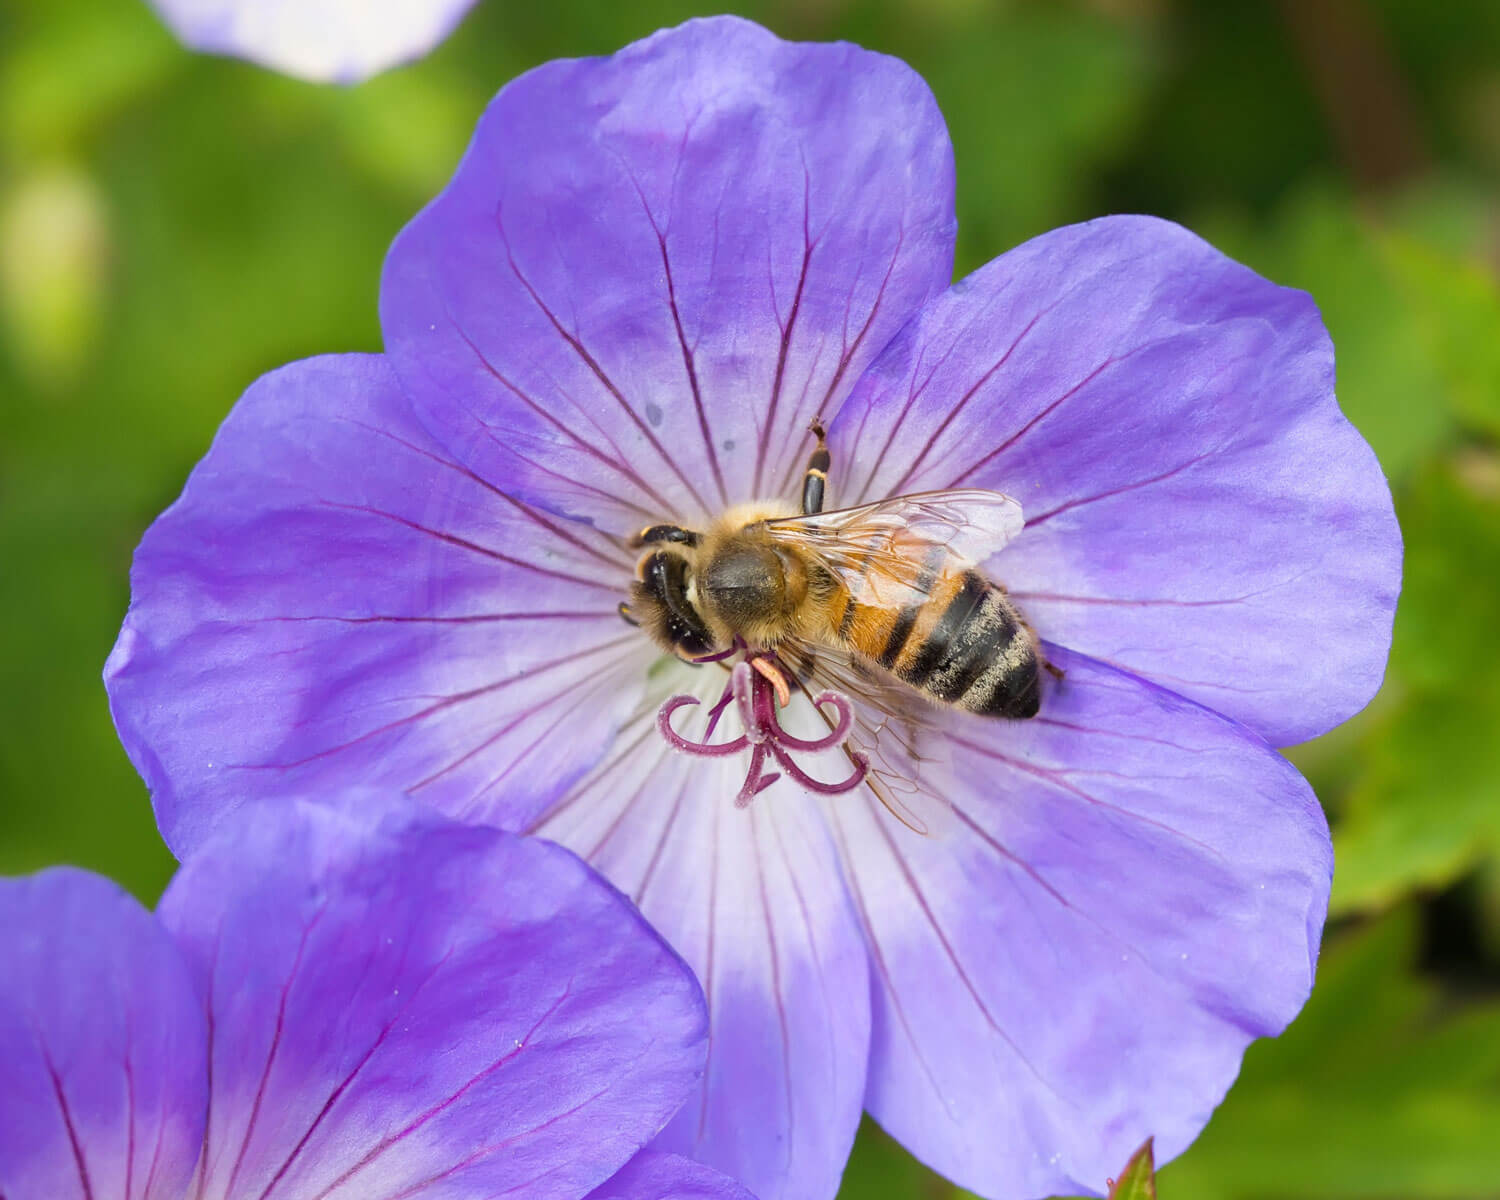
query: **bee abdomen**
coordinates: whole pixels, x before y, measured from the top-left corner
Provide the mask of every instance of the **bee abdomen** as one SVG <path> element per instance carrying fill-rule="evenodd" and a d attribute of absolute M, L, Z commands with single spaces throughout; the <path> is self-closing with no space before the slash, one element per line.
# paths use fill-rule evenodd
<path fill-rule="evenodd" d="M 1038 660 L 1034 640 L 1003 591 L 974 570 L 964 570 L 948 579 L 923 603 L 900 611 L 876 660 L 909 685 L 938 700 L 977 714 L 1025 719 L 1036 714 L 1039 705 Z"/>

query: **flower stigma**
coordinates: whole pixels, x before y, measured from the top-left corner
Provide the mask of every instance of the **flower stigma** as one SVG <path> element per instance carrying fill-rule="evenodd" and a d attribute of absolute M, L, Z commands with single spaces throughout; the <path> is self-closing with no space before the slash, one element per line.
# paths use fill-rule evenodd
<path fill-rule="evenodd" d="M 733 664 L 721 696 L 708 711 L 706 727 L 701 740 L 685 737 L 673 728 L 672 717 L 681 708 L 700 705 L 700 699 L 692 694 L 676 694 L 663 703 L 657 713 L 658 730 L 670 746 L 680 752 L 705 757 L 722 757 L 749 748 L 751 752 L 747 774 L 734 802 L 741 809 L 785 773 L 806 789 L 827 796 L 850 791 L 863 783 L 869 769 L 866 757 L 844 745 L 854 770 L 844 779 L 830 784 L 813 778 L 794 760 L 792 752 L 816 753 L 843 745 L 853 724 L 853 711 L 848 698 L 830 690 L 809 698 L 815 710 L 830 726 L 827 735 L 809 740 L 792 734 L 782 726 L 777 710 L 788 706 L 791 696 L 785 672 L 773 651 L 749 651 L 739 639 L 728 651 L 692 660 L 699 664 L 721 662 L 742 650 L 745 656 Z M 722 717 L 732 703 L 737 706 L 743 730 L 739 736 L 719 743 L 711 740 Z M 768 756 L 781 770 L 766 770 Z"/>

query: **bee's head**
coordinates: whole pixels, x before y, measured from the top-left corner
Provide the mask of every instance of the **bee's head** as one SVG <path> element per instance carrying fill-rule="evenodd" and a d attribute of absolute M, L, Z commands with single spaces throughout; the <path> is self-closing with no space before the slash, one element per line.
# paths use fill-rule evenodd
<path fill-rule="evenodd" d="M 744 631 L 775 623 L 782 619 L 787 605 L 787 585 L 786 570 L 781 557 L 768 542 L 749 538 L 735 538 L 724 543 L 706 564 L 697 581 L 698 590 L 722 619 L 735 630 Z"/>
<path fill-rule="evenodd" d="M 641 560 L 629 607 L 633 616 L 647 633 L 663 648 L 690 659 L 707 655 L 714 650 L 714 636 L 690 597 L 689 563 L 681 554 L 669 549 L 661 549 L 648 554 Z"/>

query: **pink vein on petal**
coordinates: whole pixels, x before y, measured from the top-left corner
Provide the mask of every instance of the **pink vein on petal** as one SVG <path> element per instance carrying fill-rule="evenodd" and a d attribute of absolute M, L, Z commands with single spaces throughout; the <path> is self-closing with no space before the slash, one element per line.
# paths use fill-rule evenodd
<path fill-rule="evenodd" d="M 531 753 L 545 744 L 552 733 L 567 720 L 571 712 L 565 709 L 554 722 L 507 760 L 505 766 L 496 774 L 487 780 L 463 805 L 460 819 L 466 819 L 476 814 L 485 796 L 507 778 Z M 602 676 L 584 695 L 590 695 L 605 682 Z"/>
<path fill-rule="evenodd" d="M 346 750 L 365 741 L 452 707 L 493 693 L 523 680 L 530 680 L 581 659 L 638 642 L 634 636 L 627 635 L 573 654 L 553 659 L 535 670 L 521 672 L 463 692 L 446 696 L 427 707 L 367 731 L 349 740 L 323 749 L 296 760 L 276 762 L 226 764 L 227 768 L 243 770 L 283 770 L 292 769 Z"/>
<path fill-rule="evenodd" d="M 531 1039 L 562 1006 L 571 994 L 571 979 L 557 1000 L 543 1012 L 514 1048 L 508 1050 L 499 1058 L 478 1072 L 448 1097 L 432 1106 L 396 1134 L 384 1136 L 362 1159 L 347 1170 L 317 1196 L 316 1200 L 324 1200 L 351 1178 L 366 1168 L 393 1146 L 444 1112 L 480 1082 L 489 1077 L 524 1051 Z"/>
<path fill-rule="evenodd" d="M 1029 517 L 1026 521 L 1027 528 L 1033 528 L 1064 512 L 1147 487 L 1174 477 L 1216 454 L 1218 450 L 1210 450 L 1197 455 L 1186 461 L 1151 477 L 1135 481 L 1092 495 L 1078 498 L 1063 503 L 1034 517 Z"/>
<path fill-rule="evenodd" d="M 896 244 L 873 302 L 861 328 L 851 344 L 847 341 L 847 325 L 854 299 L 854 292 L 851 287 L 845 314 L 844 348 L 838 365 L 824 393 L 819 412 L 814 414 L 821 417 L 826 425 L 834 419 L 838 410 L 830 410 L 831 401 L 853 358 L 858 352 L 879 313 L 904 242 L 905 228 L 904 223 L 897 231 Z M 778 494 L 785 494 L 792 486 L 799 460 L 795 455 L 788 457 L 788 464 Z M 799 424 L 804 405 L 798 404 Z"/>
<path fill-rule="evenodd" d="M 869 914 L 864 895 L 864 890 L 860 885 L 843 827 L 842 818 L 835 812 L 830 823 L 844 859 L 849 866 L 847 877 L 876 970 L 885 983 L 885 992 L 917 1061 L 933 1092 L 950 1120 L 957 1126 L 959 1120 L 923 1052 L 921 1043 L 915 1034 L 886 960 L 884 949 Z M 871 820 L 879 820 L 878 815 L 871 813 Z"/>
<path fill-rule="evenodd" d="M 1045 406 L 1011 436 L 964 471 L 954 481 L 955 485 L 961 484 L 1002 453 L 1015 445 L 1039 424 L 1109 368 L 1128 359 L 1147 347 L 1141 346 L 1117 356 L 1109 356 L 1073 386 Z"/>
<path fill-rule="evenodd" d="M 709 878 L 710 884 L 705 965 L 701 978 L 707 1010 L 711 1014 L 715 1011 L 713 1005 L 719 863 L 720 857 L 719 833 L 721 805 L 713 805 L 712 810 L 713 834 L 708 843 L 713 847 Z M 711 1095 L 712 1063 L 716 1040 L 710 1035 L 702 1076 L 702 1095 L 696 1139 L 701 1144 L 706 1128 Z"/>
<path fill-rule="evenodd" d="M 455 948 L 450 947 L 408 994 L 402 1004 L 378 1032 L 367 1051 L 347 1074 L 337 1083 L 305 1132 L 261 1194 L 258 1200 L 267 1200 L 307 1145 L 318 1128 L 335 1106 L 340 1098 L 384 1044 L 395 1025 L 407 1012 L 429 982 L 438 975 L 451 958 Z"/>
<path fill-rule="evenodd" d="M 950 734 L 955 742 L 1014 769 L 1040 779 L 1094 806 L 1117 813 L 1131 820 L 1157 828 L 1175 837 L 1199 847 L 1214 857 L 1222 860 L 1223 854 L 1213 847 L 1167 824 L 1121 806 L 1102 800 L 1063 778 L 1058 770 L 1038 766 L 1008 757 L 990 748 Z"/>
<path fill-rule="evenodd" d="M 508 565 L 582 586 L 594 587 L 611 591 L 617 590 L 616 584 L 547 568 L 511 556 L 456 535 L 432 528 L 394 513 L 370 506 L 320 500 L 319 506 L 338 510 L 358 512 L 392 521 L 419 533 Z"/>
<path fill-rule="evenodd" d="M 583 552 L 608 565 L 628 569 L 629 565 L 618 544 L 611 539 L 605 538 L 605 543 L 615 554 L 607 554 L 595 546 L 590 545 L 575 534 L 545 519 L 537 509 L 521 501 L 469 468 L 443 456 L 431 452 L 383 428 L 350 418 L 341 418 L 344 422 L 373 435 L 379 436 L 400 445 L 409 451 L 461 476 L 508 504 L 534 523 Z"/>
<path fill-rule="evenodd" d="M 786 366 L 813 254 L 817 243 L 811 236 L 809 227 L 810 211 L 810 177 L 804 157 L 803 167 L 804 179 L 804 206 L 802 226 L 803 238 L 803 254 L 796 288 L 787 320 L 783 323 L 777 310 L 776 319 L 781 332 L 778 356 L 763 434 L 758 443 L 753 489 L 758 495 L 761 487 L 767 447 L 770 438 L 775 436 L 775 420 L 783 386 Z M 776 309 L 773 280 L 772 289 L 772 304 Z"/>
<path fill-rule="evenodd" d="M 555 331 L 589 369 L 658 454 L 664 463 L 672 469 L 689 493 L 705 512 L 709 508 L 687 474 L 663 446 L 606 372 L 577 336 L 568 332 L 520 269 L 504 228 L 502 215 L 497 207 L 495 225 L 505 247 L 510 269 L 535 304 L 552 325 Z M 666 503 L 653 493 L 648 491 L 667 508 Z"/>
<path fill-rule="evenodd" d="M 644 193 L 632 172 L 623 168 L 641 202 L 643 212 L 657 241 L 664 272 L 668 303 L 698 421 L 700 432 L 722 502 L 727 506 L 729 502 L 728 492 L 709 425 L 696 365 L 694 350 L 688 343 L 682 323 L 666 236 L 650 209 Z M 693 124 L 690 120 L 685 125 L 678 150 L 677 167 L 680 171 Z"/>
<path fill-rule="evenodd" d="M 791 1048 L 785 996 L 783 992 L 780 956 L 765 879 L 765 865 L 762 857 L 757 811 L 750 812 L 751 835 L 755 845 L 753 856 L 756 865 L 757 883 L 772 971 L 772 985 L 779 1028 L 782 1056 L 782 1081 L 785 1095 L 787 1126 L 795 1129 L 795 1110 L 793 1100 Z M 785 1139 L 785 1164 L 790 1167 L 793 1141 L 790 1137 Z"/>
<path fill-rule="evenodd" d="M 976 394 L 999 372 L 1041 319 L 1050 311 L 1050 307 L 1037 312 L 995 362 L 982 373 L 979 377 L 947 411 L 936 428 L 929 436 L 916 456 L 892 489 L 893 494 L 901 494 L 907 484 L 917 472 L 938 441 L 968 405 Z M 890 436 L 894 438 L 895 428 Z"/>
<path fill-rule="evenodd" d="M 78 1137 L 59 1074 L 39 1030 L 34 1032 L 64 1123 L 85 1200 L 94 1200 L 94 1194 L 82 1147 Z"/>
<path fill-rule="evenodd" d="M 450 322 L 487 374 L 525 404 L 538 416 L 592 457 L 612 469 L 663 508 L 667 508 L 667 502 L 642 476 L 631 468 L 617 446 L 614 458 L 580 435 L 576 429 L 556 416 L 494 365 L 450 314 Z M 492 428 L 480 420 L 486 429 Z"/>
<path fill-rule="evenodd" d="M 309 938 L 321 920 L 327 908 L 320 908 L 302 930 L 292 966 L 280 990 L 273 1034 L 240 1147 L 225 1187 L 225 1195 L 233 1195 L 235 1183 L 254 1135 L 270 1076 L 276 1060 L 285 1028 L 286 1009 L 290 993 L 300 970 Z"/>
<path fill-rule="evenodd" d="M 136 1138 L 136 1105 L 135 1082 L 132 1055 L 134 1045 L 133 1022 L 129 1008 L 124 1012 L 125 1032 L 125 1048 L 122 1060 L 122 1067 L 126 1085 L 127 1105 L 127 1134 L 126 1173 L 123 1200 L 134 1200 L 133 1190 Z"/>
<path fill-rule="evenodd" d="M 908 887 L 961 981 L 989 1025 L 1006 1044 L 1037 1081 L 1060 1100 L 1066 1101 L 1040 1073 L 995 1017 L 962 964 L 904 856 L 883 821 L 877 817 L 875 824 L 895 860 Z"/>

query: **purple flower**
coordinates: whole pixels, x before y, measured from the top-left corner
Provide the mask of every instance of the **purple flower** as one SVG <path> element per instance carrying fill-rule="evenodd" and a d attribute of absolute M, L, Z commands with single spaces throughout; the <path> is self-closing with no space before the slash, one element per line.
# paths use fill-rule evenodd
<path fill-rule="evenodd" d="M 699 973 L 711 1008 L 710 1055 L 702 1087 L 657 1143 L 729 1171 L 765 1197 L 826 1200 L 834 1191 L 863 1107 L 920 1157 L 968 1188 L 996 1198 L 1096 1191 L 1148 1134 L 1166 1159 L 1190 1143 L 1232 1081 L 1247 1042 L 1282 1030 L 1308 996 L 1330 883 L 1329 831 L 1311 789 L 1273 748 L 1325 732 L 1364 705 L 1381 682 L 1399 579 L 1400 539 L 1378 463 L 1336 407 L 1331 345 L 1308 296 L 1272 285 L 1173 224 L 1113 217 L 1040 236 L 951 287 L 954 165 L 942 119 L 924 83 L 900 62 L 847 45 L 790 45 L 743 21 L 716 18 L 657 35 L 608 58 L 550 63 L 513 82 L 493 101 L 453 182 L 397 239 L 382 280 L 385 357 L 330 357 L 290 365 L 252 386 L 135 560 L 133 607 L 106 672 L 117 722 L 173 849 L 190 853 L 244 795 L 361 777 L 398 787 L 458 818 L 543 834 L 575 849 L 627 892 Z M 863 737 L 886 716 L 855 687 L 835 688 L 819 723 L 801 695 L 779 710 L 768 679 L 729 659 L 696 668 L 664 656 L 616 614 L 637 566 L 623 539 L 653 521 L 697 527 L 729 504 L 760 498 L 794 513 L 816 415 L 829 425 L 833 506 L 956 487 L 1004 492 L 1020 502 L 1025 528 L 984 565 L 1037 630 L 1062 682 L 1043 675 L 1040 715 L 1009 721 L 934 710 L 911 756 L 897 718 L 874 749 L 807 748 L 848 717 Z M 928 837 L 888 816 L 861 771 L 939 801 Z M 663 734 L 703 743 L 711 720 L 722 755 L 672 753 Z"/>
<path fill-rule="evenodd" d="M 316 82 L 355 83 L 392 66 L 423 56 L 449 34 L 476 0 L 149 0 L 182 41 L 196 50 L 244 58 L 290 75 Z"/>
<path fill-rule="evenodd" d="M 69 867 L 0 883 L 0 1194 L 8 1200 L 406 1200 L 488 1197 L 750 1200 L 740 1187 L 685 1159 L 638 1150 L 677 1109 L 702 1070 L 706 1021 L 692 975 L 620 896 L 571 855 L 543 842 L 451 822 L 406 801 L 370 792 L 331 802 L 248 806 L 184 863 L 154 917 L 107 880 Z"/>

